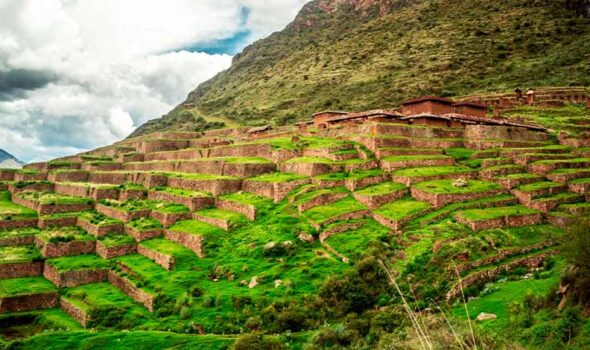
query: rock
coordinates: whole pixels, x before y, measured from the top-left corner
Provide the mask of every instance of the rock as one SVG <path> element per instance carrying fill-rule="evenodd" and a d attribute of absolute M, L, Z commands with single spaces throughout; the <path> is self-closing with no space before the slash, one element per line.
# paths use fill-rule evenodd
<path fill-rule="evenodd" d="M 304 233 L 302 233 L 298 235 L 298 239 L 304 242 L 313 242 L 315 239 L 312 235 Z"/>
<path fill-rule="evenodd" d="M 284 242 L 283 241 L 283 246 L 285 247 L 289 247 L 293 245 L 293 242 L 289 240 Z"/>
<path fill-rule="evenodd" d="M 283 281 L 279 279 L 277 280 L 275 280 L 274 283 L 275 288 L 277 288 L 283 285 Z"/>
<path fill-rule="evenodd" d="M 258 279 L 255 275 L 250 281 L 248 285 L 248 286 L 250 289 L 255 288 L 258 284 Z"/>
<path fill-rule="evenodd" d="M 495 314 L 487 313 L 482 312 L 482 313 L 479 314 L 476 319 L 477 321 L 481 321 L 497 319 L 497 317 Z"/>
<path fill-rule="evenodd" d="M 458 178 L 452 182 L 452 185 L 455 187 L 467 187 L 468 185 L 468 181 L 462 178 Z"/>
<path fill-rule="evenodd" d="M 264 249 L 267 250 L 273 249 L 276 245 L 276 243 L 272 241 L 264 245 Z"/>
<path fill-rule="evenodd" d="M 249 284 L 248 283 L 246 280 L 241 280 L 240 282 L 240 286 L 241 285 L 245 286 Z"/>

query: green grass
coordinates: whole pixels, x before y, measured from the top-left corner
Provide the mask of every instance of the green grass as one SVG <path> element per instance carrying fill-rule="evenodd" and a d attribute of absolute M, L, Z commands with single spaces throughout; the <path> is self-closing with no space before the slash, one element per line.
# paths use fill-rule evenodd
<path fill-rule="evenodd" d="M 52 259 L 47 260 L 47 263 L 54 267 L 59 273 L 64 272 L 76 270 L 101 269 L 108 268 L 109 266 L 108 262 L 95 255 L 80 255 L 78 256 L 64 257 Z"/>
<path fill-rule="evenodd" d="M 383 243 L 386 242 L 390 230 L 371 219 L 367 219 L 363 225 L 356 229 L 346 231 L 329 237 L 327 241 L 335 250 L 344 255 L 351 258 L 358 258 L 367 253 L 371 247 L 381 248 Z"/>
<path fill-rule="evenodd" d="M 163 228 L 162 224 L 158 221 L 156 219 L 149 217 L 144 217 L 132 221 L 127 224 L 129 226 L 135 229 L 140 231 L 144 231 Z"/>
<path fill-rule="evenodd" d="M 115 219 L 109 217 L 103 214 L 95 212 L 85 212 L 78 215 L 78 218 L 82 220 L 90 223 L 97 226 L 104 226 L 118 224 L 122 223 L 122 221 Z"/>
<path fill-rule="evenodd" d="M 548 189 L 562 186 L 562 184 L 554 182 L 546 181 L 539 181 L 541 182 L 537 182 L 523 185 L 516 188 L 518 190 L 522 191 L 527 192 L 544 189 Z"/>
<path fill-rule="evenodd" d="M 210 208 L 206 209 L 203 209 L 195 212 L 196 214 L 204 216 L 209 218 L 225 220 L 229 221 L 231 226 L 243 224 L 247 221 L 247 218 L 243 215 L 239 213 L 233 211 L 215 208 Z"/>
<path fill-rule="evenodd" d="M 56 291 L 55 286 L 49 281 L 41 277 L 29 277 L 27 278 L 5 279 L 0 279 L 0 298 L 5 297 L 33 294 L 51 292 Z"/>
<path fill-rule="evenodd" d="M 169 193 L 178 196 L 192 198 L 210 197 L 211 195 L 210 193 L 198 191 L 194 191 L 174 188 L 168 187 L 155 187 L 152 191 Z"/>
<path fill-rule="evenodd" d="M 223 234 L 223 230 L 215 226 L 196 220 L 187 220 L 183 221 L 179 221 L 167 229 L 173 231 L 182 232 L 191 234 L 202 235 L 219 235 Z"/>
<path fill-rule="evenodd" d="M 159 203 L 152 206 L 152 210 L 156 211 L 157 212 L 171 214 L 179 214 L 186 213 L 190 212 L 190 209 L 184 205 L 172 203 Z"/>
<path fill-rule="evenodd" d="M 472 171 L 470 168 L 462 166 L 435 166 L 433 167 L 424 167 L 412 168 L 400 169 L 392 172 L 393 175 L 409 177 L 416 177 L 433 176 L 451 174 L 460 173 L 464 173 Z"/>
<path fill-rule="evenodd" d="M 11 201 L 11 196 L 10 192 L 6 191 L 0 191 L 0 220 L 13 220 L 33 218 L 37 217 L 37 213 L 33 210 L 16 204 Z"/>
<path fill-rule="evenodd" d="M 406 186 L 398 183 L 392 182 L 387 181 L 379 184 L 367 187 L 361 190 L 354 192 L 357 194 L 367 196 L 385 195 L 390 193 L 400 191 L 406 189 Z"/>
<path fill-rule="evenodd" d="M 190 250 L 178 244 L 166 239 L 162 238 L 156 238 L 154 239 L 148 240 L 140 243 L 140 245 L 146 248 L 174 257 L 177 262 L 181 261 L 183 257 L 194 258 L 195 254 Z"/>
<path fill-rule="evenodd" d="M 238 178 L 227 176 L 215 175 L 209 174 L 187 173 L 165 173 L 163 174 L 169 177 L 185 179 L 190 180 L 234 180 Z"/>
<path fill-rule="evenodd" d="M 576 158 L 572 159 L 562 159 L 546 160 L 542 160 L 532 163 L 534 165 L 539 165 L 560 164 L 571 164 L 586 163 L 590 163 L 590 158 Z"/>
<path fill-rule="evenodd" d="M 64 227 L 62 228 L 54 228 L 46 229 L 42 231 L 36 236 L 40 239 L 46 242 L 58 242 L 81 241 L 93 241 L 96 239 L 89 235 L 79 227 Z"/>
<path fill-rule="evenodd" d="M 39 233 L 40 231 L 39 229 L 35 228 L 23 228 L 19 229 L 5 230 L 0 230 L 0 243 L 1 243 L 3 239 L 7 239 L 21 237 L 28 237 L 33 236 Z"/>
<path fill-rule="evenodd" d="M 69 196 L 48 192 L 21 192 L 16 195 L 21 198 L 35 201 L 44 204 L 69 205 L 92 204 L 93 202 L 92 200 L 84 198 Z"/>
<path fill-rule="evenodd" d="M 333 161 L 329 159 L 316 157 L 297 157 L 299 158 L 294 158 L 290 159 L 284 163 L 290 164 L 297 163 L 305 163 L 326 164 L 333 164 Z"/>
<path fill-rule="evenodd" d="M 453 185 L 455 180 L 447 179 L 443 179 L 441 180 L 437 180 L 422 182 L 414 185 L 415 188 L 429 193 L 438 194 L 455 194 L 474 193 L 485 192 L 495 190 L 499 190 L 503 187 L 495 183 L 481 180 L 468 180 L 466 187 L 457 187 Z"/>
<path fill-rule="evenodd" d="M 418 214 L 427 210 L 431 208 L 431 205 L 429 203 L 418 201 L 411 199 L 401 199 L 384 205 L 376 210 L 375 209 L 375 213 L 392 220 L 398 220 Z"/>
<path fill-rule="evenodd" d="M 360 180 L 366 178 L 382 175 L 384 174 L 383 170 L 379 169 L 371 169 L 367 170 L 355 170 L 351 172 L 346 172 L 330 173 L 322 175 L 317 176 L 314 178 L 321 180 L 333 181 L 349 179 L 352 180 Z"/>
<path fill-rule="evenodd" d="M 535 197 L 535 201 L 543 202 L 556 200 L 560 200 L 565 199 L 565 200 L 579 197 L 582 196 L 576 193 L 567 192 L 563 192 L 555 195 L 544 196 L 536 198 Z"/>
<path fill-rule="evenodd" d="M 98 241 L 100 241 L 105 247 L 109 248 L 127 245 L 130 245 L 135 244 L 135 240 L 130 236 L 122 234 L 113 234 L 111 235 L 110 235 L 98 237 Z"/>
<path fill-rule="evenodd" d="M 34 261 L 38 261 L 42 259 L 42 255 L 36 247 L 32 246 L 19 246 L 17 247 L 0 247 L 0 265 L 5 264 L 24 263 Z"/>
<path fill-rule="evenodd" d="M 450 149 L 445 149 L 444 152 L 446 155 L 451 157 L 457 160 L 461 160 L 470 159 L 477 151 L 469 149 L 463 148 L 448 148 Z"/>
<path fill-rule="evenodd" d="M 572 184 L 583 184 L 590 183 L 590 178 L 582 178 L 578 179 L 575 179 L 569 182 Z"/>
<path fill-rule="evenodd" d="M 228 194 L 226 195 L 220 196 L 220 198 L 226 200 L 240 203 L 244 204 L 251 205 L 258 209 L 262 209 L 272 205 L 272 201 L 268 199 L 249 192 L 244 192 L 240 191 L 240 192 Z"/>
<path fill-rule="evenodd" d="M 458 215 L 466 219 L 474 221 L 486 220 L 490 220 L 508 216 L 527 215 L 540 213 L 536 210 L 525 207 L 521 205 L 516 205 L 514 206 L 500 207 L 481 209 L 471 209 L 465 210 L 458 212 Z"/>
<path fill-rule="evenodd" d="M 251 178 L 247 179 L 249 180 L 261 182 L 280 183 L 288 182 L 303 179 L 307 177 L 295 174 L 287 173 L 273 173 L 271 174 L 266 174 Z"/>
<path fill-rule="evenodd" d="M 530 179 L 535 178 L 542 179 L 543 177 L 539 175 L 528 173 L 513 173 L 515 174 L 510 174 L 503 176 L 497 177 L 497 179 Z"/>
<path fill-rule="evenodd" d="M 444 155 L 403 155 L 399 156 L 388 156 L 381 159 L 382 161 L 395 162 L 405 162 L 419 160 L 429 160 L 446 159 L 450 159 L 451 157 Z"/>
<path fill-rule="evenodd" d="M 366 209 L 366 207 L 355 200 L 351 195 L 336 202 L 327 205 L 319 206 L 310 209 L 304 212 L 305 217 L 314 222 L 320 224 L 331 218 L 344 214 L 348 212 L 352 212 Z"/>

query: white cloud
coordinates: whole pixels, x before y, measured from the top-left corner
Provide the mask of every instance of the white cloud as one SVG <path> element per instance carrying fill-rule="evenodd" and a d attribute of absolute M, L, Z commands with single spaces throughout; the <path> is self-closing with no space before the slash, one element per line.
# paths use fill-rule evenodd
<path fill-rule="evenodd" d="M 258 39 L 284 27 L 295 15 L 306 0 L 1 0 L 0 5 L 0 73 L 24 78 L 13 86 L 0 82 L 0 146 L 25 161 L 45 160 L 112 143 L 124 137 L 140 124 L 164 114 L 185 98 L 186 94 L 200 83 L 229 66 L 231 56 L 182 51 L 177 49 L 229 38 L 238 32 L 250 31 L 250 40 Z"/>

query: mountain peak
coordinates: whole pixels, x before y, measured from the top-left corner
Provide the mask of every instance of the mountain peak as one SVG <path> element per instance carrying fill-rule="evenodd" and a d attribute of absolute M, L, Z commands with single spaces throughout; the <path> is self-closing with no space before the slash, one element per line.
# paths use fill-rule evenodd
<path fill-rule="evenodd" d="M 19 160 L 15 157 L 2 149 L 0 149 L 0 168 L 22 168 L 22 167 L 25 163 Z"/>

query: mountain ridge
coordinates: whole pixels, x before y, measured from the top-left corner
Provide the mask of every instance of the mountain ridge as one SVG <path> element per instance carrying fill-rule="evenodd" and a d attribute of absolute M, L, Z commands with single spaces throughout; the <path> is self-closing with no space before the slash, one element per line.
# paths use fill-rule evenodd
<path fill-rule="evenodd" d="M 0 149 L 0 168 L 22 168 L 22 167 L 25 163 L 21 161 L 9 153 L 2 149 Z"/>
<path fill-rule="evenodd" d="M 396 106 L 401 100 L 427 94 L 454 96 L 470 93 L 512 90 L 516 87 L 590 85 L 590 21 L 582 16 L 585 10 L 583 1 L 558 1 L 538 0 L 526 5 L 513 0 L 497 3 L 476 0 L 467 3 L 456 0 L 439 1 L 343 0 L 316 0 L 305 5 L 295 19 L 286 28 L 252 44 L 235 56 L 231 67 L 191 91 L 186 100 L 162 118 L 151 121 L 137 129 L 131 136 L 138 136 L 157 131 L 196 130 L 191 121 L 199 116 L 222 118 L 245 125 L 282 124 L 305 119 L 318 110 L 332 109 L 356 111 Z"/>

